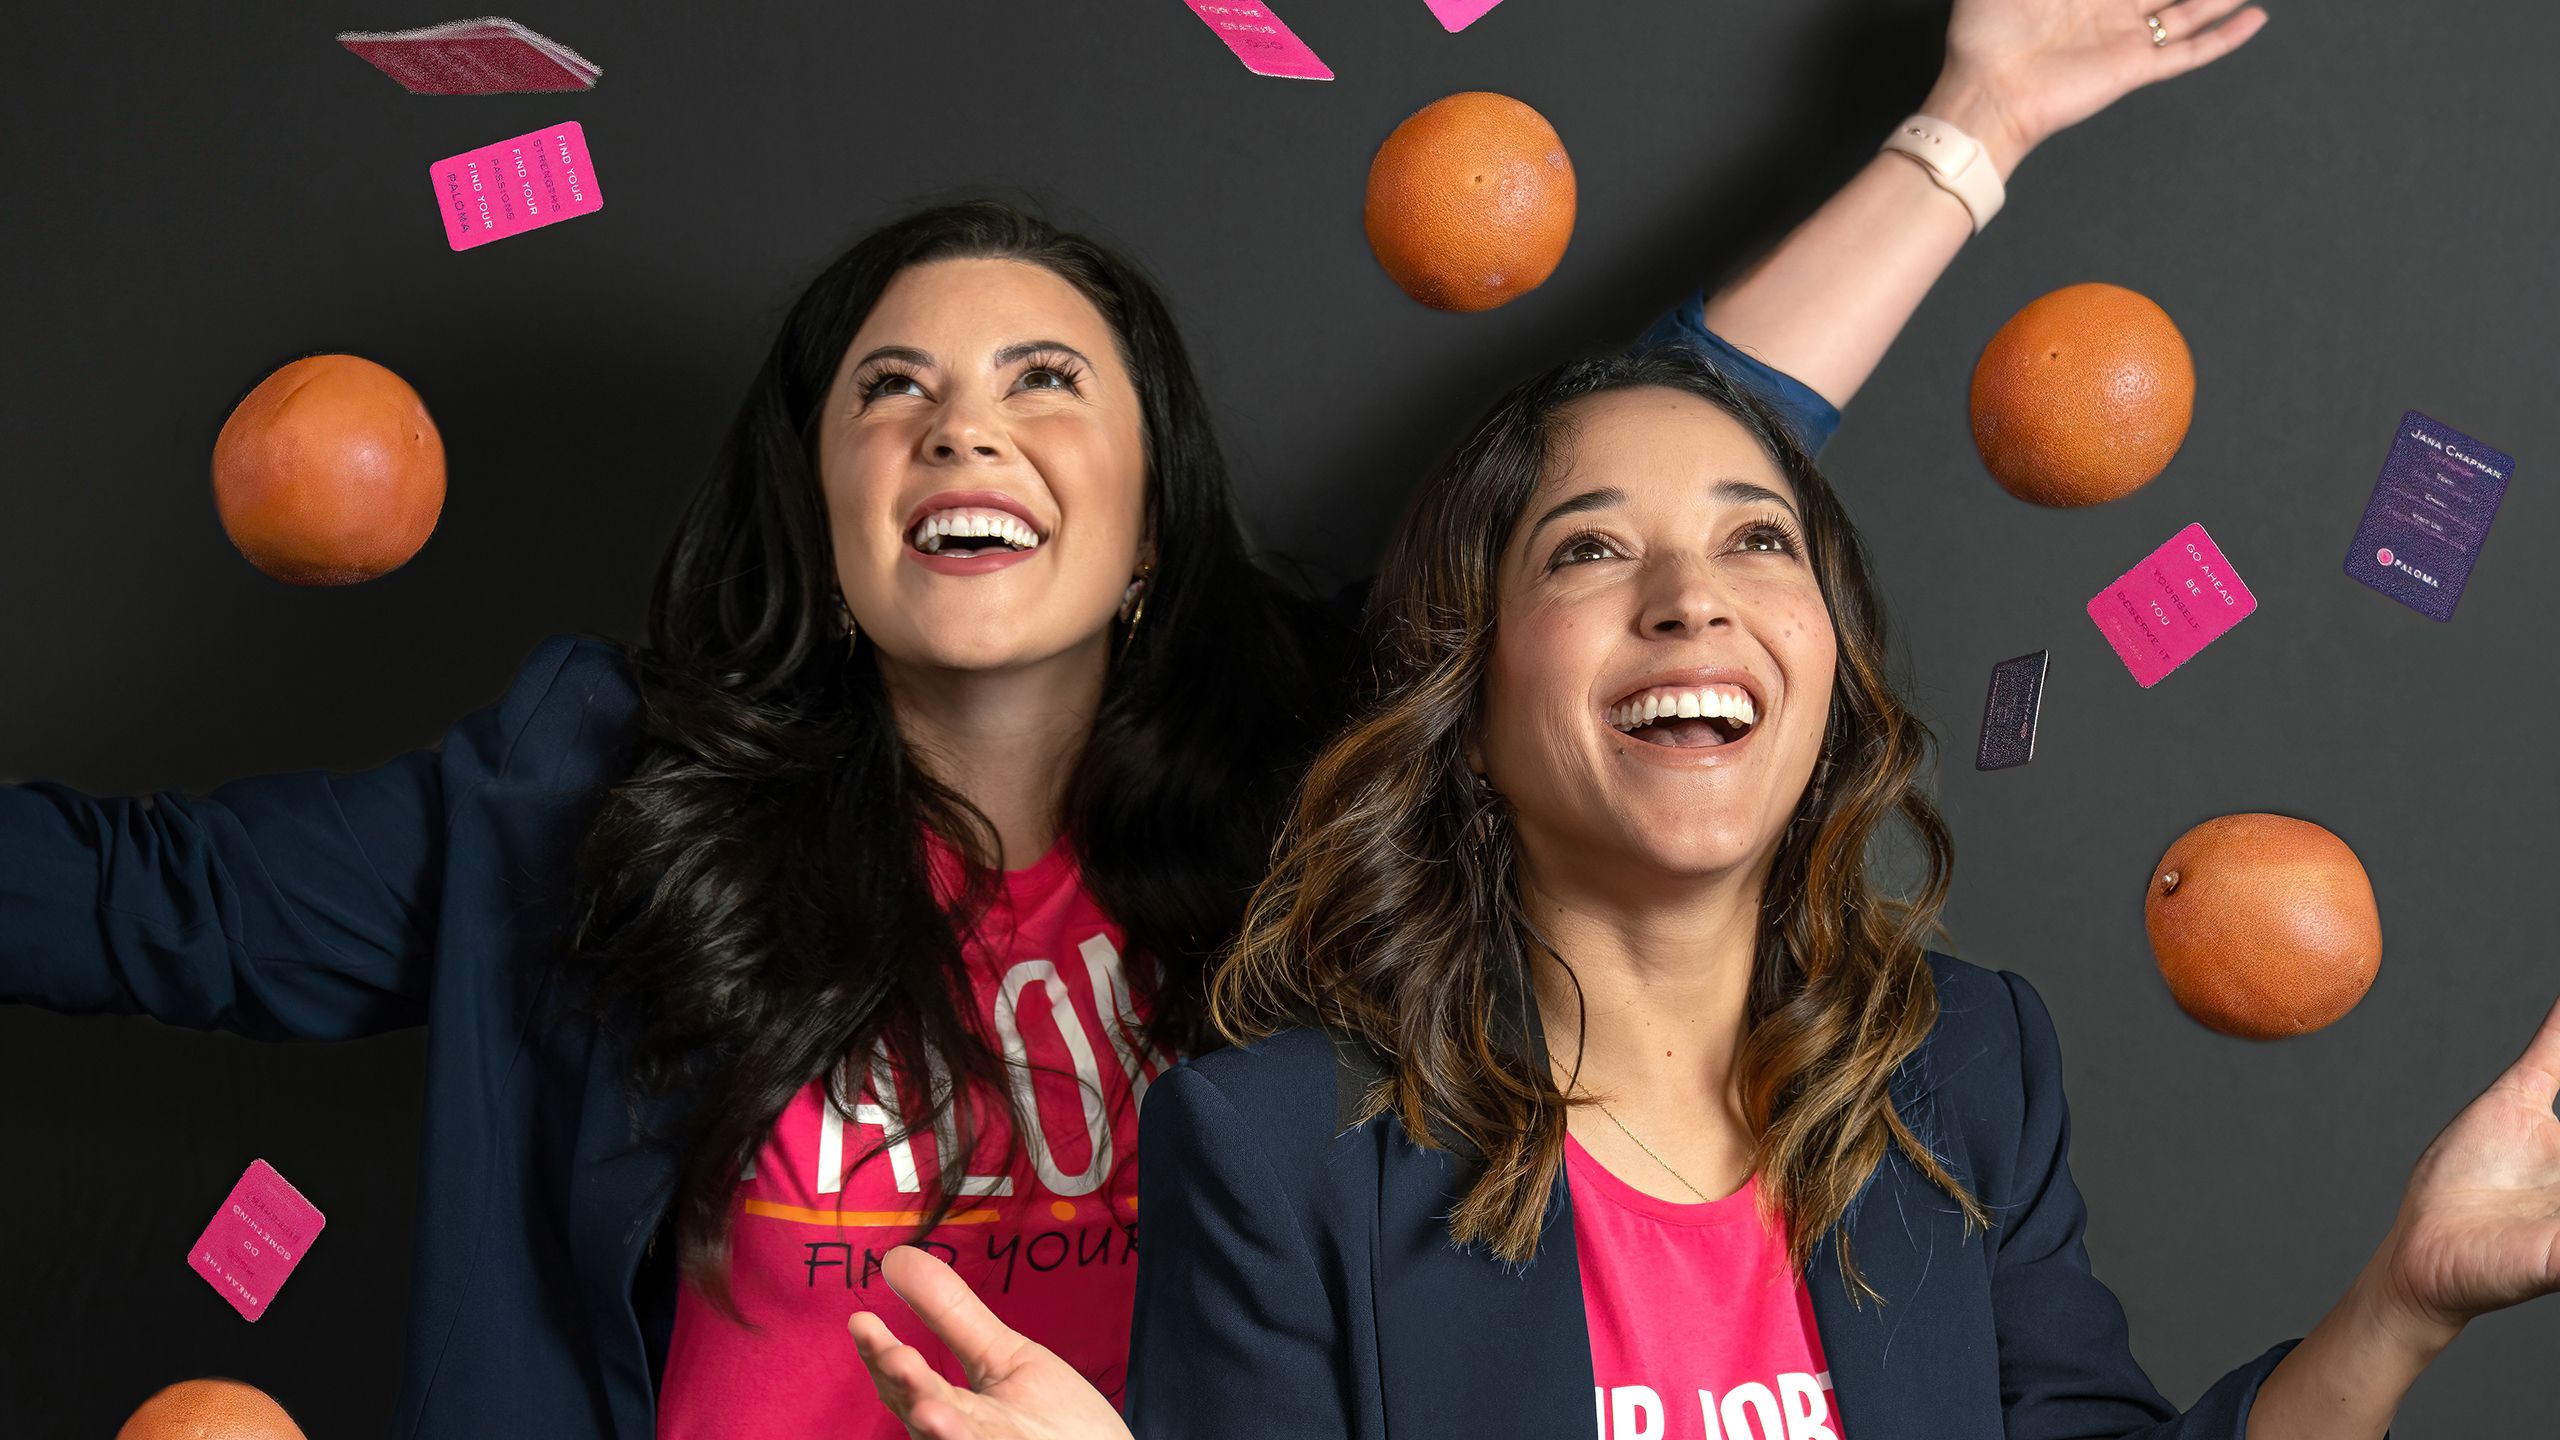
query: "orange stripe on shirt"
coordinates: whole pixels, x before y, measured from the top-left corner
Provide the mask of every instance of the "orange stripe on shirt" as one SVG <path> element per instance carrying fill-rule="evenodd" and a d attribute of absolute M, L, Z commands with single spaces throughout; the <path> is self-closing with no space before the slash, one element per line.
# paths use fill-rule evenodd
<path fill-rule="evenodd" d="M 749 1198 L 743 1202 L 746 1213 L 772 1218 L 837 1227 L 912 1227 L 923 1223 L 928 1214 L 920 1211 L 839 1211 L 786 1206 Z M 1000 1212 L 990 1208 L 952 1212 L 941 1223 L 954 1225 L 987 1224 L 999 1220 Z"/>

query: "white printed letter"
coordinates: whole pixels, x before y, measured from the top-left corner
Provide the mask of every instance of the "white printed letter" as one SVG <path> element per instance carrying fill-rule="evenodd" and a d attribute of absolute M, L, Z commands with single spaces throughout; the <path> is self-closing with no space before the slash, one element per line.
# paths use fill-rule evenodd
<path fill-rule="evenodd" d="M 1786 1440 L 1776 1396 L 1765 1384 L 1753 1380 L 1732 1388 L 1725 1394 L 1720 1408 L 1727 1440 Z"/>
<path fill-rule="evenodd" d="M 1840 1440 L 1828 1423 L 1828 1402 L 1814 1376 L 1799 1372 L 1789 1372 L 1779 1376 L 1779 1390 L 1786 1419 L 1786 1440 Z"/>
<path fill-rule="evenodd" d="M 1663 1433 L 1663 1410 L 1657 1393 L 1645 1385 L 1614 1387 L 1611 1393 L 1613 1415 L 1612 1440 L 1660 1440 Z"/>
<path fill-rule="evenodd" d="M 1083 1195 L 1098 1189 L 1113 1167 L 1113 1149 L 1105 1115 L 1098 1065 L 1088 1037 L 1052 962 L 1038 958 L 1014 966 L 1002 979 L 995 1006 L 995 1020 L 1007 1063 L 1008 1075 L 1018 1107 L 1029 1123 L 1026 1148 L 1041 1182 L 1061 1196 Z M 1081 1174 L 1064 1175 L 1053 1154 L 1039 1113 L 1018 1016 L 1022 992 L 1036 982 L 1048 992 L 1052 1017 L 1071 1055 L 1092 1157 Z"/>

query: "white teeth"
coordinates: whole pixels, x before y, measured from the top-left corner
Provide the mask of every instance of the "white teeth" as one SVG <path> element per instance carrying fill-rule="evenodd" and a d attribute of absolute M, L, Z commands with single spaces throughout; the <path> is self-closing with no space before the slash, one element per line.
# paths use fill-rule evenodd
<path fill-rule="evenodd" d="M 1611 708 L 1606 719 L 1615 728 L 1628 731 L 1660 718 L 1725 718 L 1747 727 L 1756 723 L 1756 709 L 1748 693 L 1737 686 L 1721 685 L 1704 687 L 1659 687 Z"/>
<path fill-rule="evenodd" d="M 910 538 L 915 547 L 928 554 L 939 553 L 948 539 L 997 540 L 1018 551 L 1034 549 L 1041 543 L 1038 533 L 1017 517 L 1002 511 L 977 506 L 935 511 L 919 523 Z"/>

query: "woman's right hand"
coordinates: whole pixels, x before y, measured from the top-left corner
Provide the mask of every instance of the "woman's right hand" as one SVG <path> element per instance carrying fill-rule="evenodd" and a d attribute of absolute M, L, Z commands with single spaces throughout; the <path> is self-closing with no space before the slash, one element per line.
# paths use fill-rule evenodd
<path fill-rule="evenodd" d="M 2097 113 L 2133 91 L 2211 63 L 2237 49 L 2268 23 L 2265 10 L 2240 0 L 1956 0 L 1951 11 L 1943 73 L 1921 110 L 1957 124 L 1983 141 L 2004 178 L 2026 152 L 2052 135 Z M 2147 17 L 2156 17 L 2167 43 L 2154 44 Z"/>
<path fill-rule="evenodd" d="M 917 1350 L 898 1341 L 876 1314 L 859 1310 L 850 1317 L 849 1328 L 879 1396 L 915 1436 L 930 1440 L 1130 1440 L 1130 1433 L 1113 1405 L 1072 1367 L 1047 1349 L 1005 1326 L 946 1264 L 914 1246 L 899 1246 L 884 1258 L 881 1269 L 890 1287 L 960 1362 L 970 1383 L 963 1390 L 936 1373 Z"/>

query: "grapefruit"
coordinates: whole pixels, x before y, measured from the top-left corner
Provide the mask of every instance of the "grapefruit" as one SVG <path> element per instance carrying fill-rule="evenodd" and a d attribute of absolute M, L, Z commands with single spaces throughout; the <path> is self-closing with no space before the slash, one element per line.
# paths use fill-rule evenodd
<path fill-rule="evenodd" d="M 445 466 L 441 438 L 417 393 L 393 371 L 354 355 L 324 354 L 293 361 L 268 376 L 232 411 L 216 439 L 211 467 L 216 504 L 226 533 L 245 558 L 273 578 L 301 586 L 347 585 L 374 578 L 410 560 L 433 531 L 445 494 Z"/>
<path fill-rule="evenodd" d="M 2378 913 L 2368 877 L 2354 852 L 2336 835 L 2311 822 L 2273 814 L 2243 813 L 2208 820 L 2177 839 L 2154 866 L 2145 901 L 2145 924 L 2154 957 L 2176 1001 L 2192 1018 L 2219 1032 L 2247 1039 L 2274 1039 L 2320 1030 L 2360 1002 L 2376 976 L 2381 955 Z"/>
<path fill-rule="evenodd" d="M 1515 98 L 1488 92 L 1463 92 L 1433 102 L 1399 124 L 1377 151 L 1369 173 L 1364 212 L 1366 234 L 1382 268 L 1410 297 L 1436 309 L 1466 312 L 1489 310 L 1538 286 L 1554 271 L 1568 245 L 1576 214 L 1576 178 L 1556 131 L 1539 112 Z"/>
<path fill-rule="evenodd" d="M 2084 283 L 2055 290 L 2026 305 L 1995 333 L 1978 359 L 1970 390 L 1971 423 L 1977 449 L 1994 479 L 2017 498 L 2045 506 L 2086 506 L 2114 500 L 2143 486 L 2162 472 L 2183 442 L 2191 421 L 2195 384 L 2192 357 L 2182 335 L 2162 307 L 2134 291 L 2103 283 Z"/>
<path fill-rule="evenodd" d="M 280 1404 L 254 1386 L 226 1379 L 197 1379 L 170 1385 L 146 1400 L 121 1426 L 115 1440 L 305 1440 L 304 1433 Z"/>

